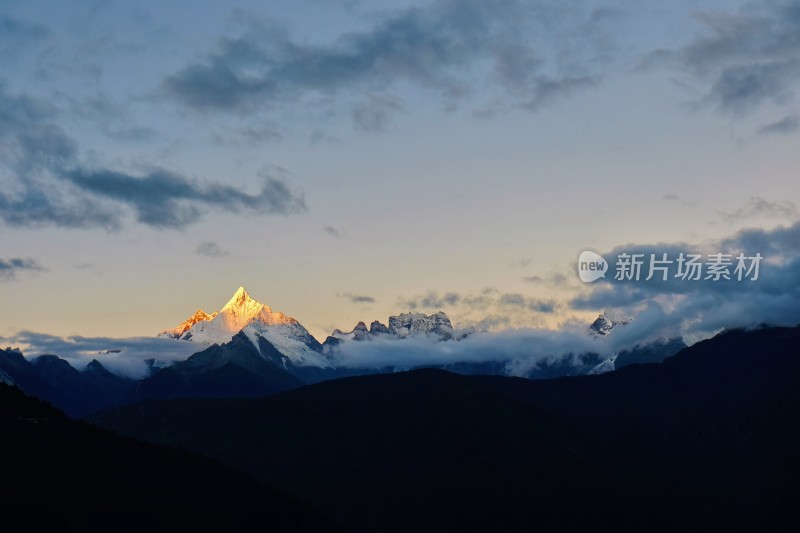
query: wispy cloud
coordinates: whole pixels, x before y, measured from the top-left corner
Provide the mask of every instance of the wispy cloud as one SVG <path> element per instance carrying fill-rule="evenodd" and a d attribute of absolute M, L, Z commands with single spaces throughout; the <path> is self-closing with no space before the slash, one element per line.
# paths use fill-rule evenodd
<path fill-rule="evenodd" d="M 446 292 L 441 294 L 436 291 L 430 291 L 425 294 L 420 296 L 400 300 L 401 307 L 402 306 L 412 310 L 421 309 L 434 311 L 442 308 L 455 306 L 462 300 L 462 296 L 455 292 Z"/>
<path fill-rule="evenodd" d="M 12 281 L 17 279 L 18 274 L 28 272 L 40 272 L 46 270 L 35 260 L 31 258 L 12 258 L 6 259 L 0 258 L 0 282 L 5 282 Z"/>
<path fill-rule="evenodd" d="M 721 215 L 726 221 L 733 222 L 754 218 L 765 218 L 772 219 L 779 218 L 783 219 L 794 220 L 800 217 L 797 207 L 794 203 L 788 201 L 784 202 L 771 202 L 761 197 L 752 196 L 745 204 L 734 211 L 726 213 L 721 213 Z"/>
<path fill-rule="evenodd" d="M 707 31 L 683 48 L 672 50 L 660 50 L 650 57 L 650 63 L 666 61 L 685 69 L 705 85 L 705 94 L 700 104 L 708 104 L 725 113 L 740 115 L 767 103 L 783 105 L 790 101 L 797 91 L 797 83 L 800 78 L 800 49 L 796 44 L 800 23 L 800 4 L 795 0 L 785 1 L 749 2 L 735 12 L 703 12 L 696 17 Z"/>
<path fill-rule="evenodd" d="M 797 132 L 800 127 L 800 119 L 795 115 L 788 115 L 780 120 L 764 126 L 759 129 L 759 133 L 768 135 L 773 134 L 777 134 L 788 135 Z"/>
<path fill-rule="evenodd" d="M 544 286 L 560 288 L 565 287 L 569 285 L 569 278 L 564 274 L 560 272 L 551 272 L 543 276 L 535 275 L 522 277 L 522 281 L 536 285 L 544 285 Z"/>
<path fill-rule="evenodd" d="M 372 94 L 368 94 L 362 101 L 354 105 L 352 112 L 353 121 L 356 126 L 364 131 L 377 132 L 385 130 L 391 113 L 402 109 L 401 104 L 394 98 Z"/>
<path fill-rule="evenodd" d="M 338 238 L 342 236 L 343 236 L 343 231 L 335 227 L 329 225 L 325 225 L 323 229 L 326 234 L 332 237 Z"/>
<path fill-rule="evenodd" d="M 355 294 L 347 292 L 349 293 L 342 293 L 338 296 L 346 298 L 352 303 L 375 303 L 376 299 L 372 296 Z"/>
<path fill-rule="evenodd" d="M 221 248 L 218 243 L 211 241 L 202 241 L 195 250 L 197 254 L 215 258 L 223 257 L 229 255 L 229 252 Z"/>

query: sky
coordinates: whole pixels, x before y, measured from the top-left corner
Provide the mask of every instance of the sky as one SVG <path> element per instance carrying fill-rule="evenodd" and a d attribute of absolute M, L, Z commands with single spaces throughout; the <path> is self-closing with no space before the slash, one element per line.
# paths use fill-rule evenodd
<path fill-rule="evenodd" d="M 800 1 L 565 2 L 530 0 L 401 2 L 304 0 L 263 2 L 0 2 L 0 338 L 36 334 L 114 338 L 149 336 L 179 323 L 199 308 L 217 311 L 241 284 L 257 299 L 300 320 L 320 341 L 331 331 L 409 311 L 446 311 L 456 324 L 501 331 L 523 328 L 555 329 L 589 321 L 608 308 L 638 309 L 655 329 L 696 319 L 707 329 L 760 321 L 799 323 L 799 163 Z M 610 255 L 631 248 L 656 251 L 711 250 L 765 254 L 762 279 L 751 284 L 620 285 L 607 278 L 589 286 L 577 279 L 576 258 L 586 248 Z"/>

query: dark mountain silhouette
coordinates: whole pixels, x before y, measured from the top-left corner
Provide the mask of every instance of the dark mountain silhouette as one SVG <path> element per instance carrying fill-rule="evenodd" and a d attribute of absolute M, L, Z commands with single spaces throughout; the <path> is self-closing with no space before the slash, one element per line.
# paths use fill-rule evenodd
<path fill-rule="evenodd" d="M 674 338 L 660 342 L 656 342 L 640 346 L 635 346 L 634 348 L 620 352 L 614 360 L 614 368 L 619 369 L 634 364 L 659 363 L 676 354 L 687 347 L 683 340 L 679 338 Z"/>
<path fill-rule="evenodd" d="M 181 446 L 220 460 L 305 499 L 356 531 L 413 531 L 644 530 L 727 530 L 786 529 L 795 522 L 792 497 L 800 469 L 800 328 L 766 328 L 761 330 L 728 332 L 694 346 L 660 364 L 633 365 L 602 375 L 535 381 L 495 376 L 461 376 L 435 369 L 335 380 L 260 399 L 147 401 L 136 406 L 115 409 L 93 419 L 102 426 L 151 441 Z"/>
<path fill-rule="evenodd" d="M 250 477 L 229 469 L 214 461 L 185 452 L 127 439 L 84 423 L 70 420 L 50 405 L 25 395 L 17 388 L 0 383 L 0 454 L 4 458 L 2 472 L 3 495 L 1 505 L 6 522 L 13 518 L 30 528 L 74 526 L 115 530 L 159 530 L 178 526 L 198 528 L 223 527 L 227 530 L 238 530 L 253 524 L 265 524 L 273 531 L 324 531 L 337 529 L 308 508 L 286 495 L 258 484 Z"/>
<path fill-rule="evenodd" d="M 43 355 L 28 361 L 18 350 L 0 350 L 0 368 L 8 377 L 8 382 L 17 386 L 29 394 L 44 400 L 56 406 L 71 417 L 81 417 L 120 404 L 129 393 L 135 381 L 117 376 L 104 368 L 97 360 L 93 360 L 83 372 L 78 371 L 65 360 L 53 355 Z"/>
<path fill-rule="evenodd" d="M 549 419 L 548 426 L 566 444 L 590 462 L 624 475 L 646 489 L 656 484 L 671 494 L 682 494 L 698 506 L 693 518 L 712 528 L 721 523 L 742 530 L 762 529 L 766 523 L 790 523 L 793 504 L 790 498 L 800 471 L 800 328 L 765 328 L 752 331 L 733 330 L 696 344 L 659 364 L 634 365 L 600 376 L 533 382 L 522 379 L 485 377 L 477 378 L 484 384 L 533 406 Z"/>
<path fill-rule="evenodd" d="M 150 377 L 138 382 L 131 395 L 130 401 L 154 398 L 206 397 L 210 398 L 231 397 L 257 397 L 284 391 L 299 387 L 304 384 L 301 380 L 289 373 L 282 364 L 282 356 L 262 337 L 260 341 L 261 353 L 244 333 L 240 332 L 233 337 L 231 342 L 221 345 L 214 345 L 189 357 L 186 361 L 179 362 L 160 370 Z"/>
<path fill-rule="evenodd" d="M 522 527 L 584 527 L 598 520 L 610 521 L 616 513 L 611 504 L 620 501 L 633 506 L 632 494 L 605 473 L 559 445 L 530 414 L 527 408 L 485 387 L 448 372 L 430 369 L 403 373 L 352 378 L 328 382 L 257 400 L 223 400 L 195 399 L 147 401 L 130 408 L 119 408 L 95 420 L 103 426 L 145 439 L 187 447 L 230 464 L 307 501 L 355 531 L 427 531 L 486 530 L 511 531 Z M 572 497 L 585 503 L 575 510 Z"/>

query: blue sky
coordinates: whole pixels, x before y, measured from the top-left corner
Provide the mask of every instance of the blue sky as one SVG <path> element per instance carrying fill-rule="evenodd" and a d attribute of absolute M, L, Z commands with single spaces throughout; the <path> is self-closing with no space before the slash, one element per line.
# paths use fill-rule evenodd
<path fill-rule="evenodd" d="M 490 328 L 557 327 L 570 319 L 586 320 L 619 301 L 589 296 L 574 274 L 574 260 L 583 248 L 607 251 L 630 244 L 729 242 L 744 227 L 768 232 L 799 219 L 797 82 L 800 78 L 800 2 L 592 2 L 496 1 L 370 2 L 309 0 L 289 2 L 0 2 L 0 292 L 0 336 L 26 330 L 58 335 L 147 336 L 181 321 L 198 307 L 212 312 L 241 284 L 262 301 L 301 320 L 317 336 L 407 310 L 447 311 L 458 324 L 483 324 Z M 778 232 L 791 253 L 800 243 Z"/>

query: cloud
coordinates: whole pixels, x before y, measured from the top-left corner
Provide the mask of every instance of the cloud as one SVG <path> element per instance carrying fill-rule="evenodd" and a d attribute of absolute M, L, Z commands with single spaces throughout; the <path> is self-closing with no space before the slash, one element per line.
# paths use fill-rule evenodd
<path fill-rule="evenodd" d="M 492 101 L 512 102 L 512 107 L 535 111 L 546 104 L 597 84 L 602 78 L 596 71 L 600 56 L 610 47 L 611 33 L 605 30 L 616 17 L 597 17 L 582 8 L 565 10 L 545 1 L 500 0 L 495 2 L 438 0 L 425 5 L 385 11 L 372 17 L 368 29 L 345 33 L 325 44 L 295 40 L 274 23 L 258 23 L 249 18 L 241 35 L 221 37 L 215 49 L 202 58 L 188 64 L 161 80 L 160 93 L 194 110 L 245 113 L 311 101 L 349 104 L 355 126 L 372 131 L 384 129 L 389 114 L 402 109 L 394 93 L 411 88 L 438 93 L 448 109 L 471 97 L 475 86 L 488 83 L 499 96 Z"/>
<path fill-rule="evenodd" d="M 341 230 L 336 228 L 332 226 L 326 225 L 323 229 L 327 235 L 337 238 L 343 236 L 343 232 Z"/>
<path fill-rule="evenodd" d="M 413 310 L 420 309 L 430 310 L 431 311 L 446 307 L 451 307 L 458 304 L 462 300 L 462 296 L 454 292 L 448 292 L 440 294 L 436 291 L 429 291 L 421 296 L 404 299 L 400 299 L 400 305 Z"/>
<path fill-rule="evenodd" d="M 40 42 L 50 37 L 51 33 L 50 29 L 41 24 L 27 21 L 20 19 L 11 17 L 4 15 L 0 15 L 0 40 L 11 41 L 17 43 L 26 44 L 36 42 Z"/>
<path fill-rule="evenodd" d="M 419 366 L 442 365 L 457 363 L 479 363 L 491 361 L 504 364 L 505 371 L 512 375 L 525 375 L 539 366 L 556 363 L 576 366 L 580 364 L 579 355 L 593 353 L 605 358 L 631 346 L 629 338 L 623 339 L 621 335 L 611 335 L 597 340 L 588 334 L 588 326 L 584 324 L 570 324 L 559 330 L 529 328 L 491 333 L 476 333 L 458 341 L 439 342 L 426 336 L 414 336 L 401 340 L 376 338 L 363 342 L 349 342 L 341 344 L 331 352 L 338 366 L 353 368 L 393 368 L 401 370 Z"/>
<path fill-rule="evenodd" d="M 68 94 L 58 93 L 60 97 L 67 99 L 69 103 L 68 109 L 72 116 L 90 123 L 101 131 L 105 136 L 116 140 L 137 142 L 151 140 L 158 137 L 158 133 L 154 129 L 135 124 L 132 119 L 132 114 L 127 103 L 112 101 L 103 91 L 81 98 L 76 98 Z"/>
<path fill-rule="evenodd" d="M 598 75 L 585 76 L 554 78 L 546 76 L 542 76 L 535 78 L 530 97 L 520 105 L 525 109 L 531 111 L 535 111 L 557 99 L 567 97 L 581 90 L 589 88 L 598 84 L 602 81 L 602 76 Z"/>
<path fill-rule="evenodd" d="M 796 115 L 788 115 L 780 120 L 764 126 L 759 129 L 759 133 L 768 135 L 771 134 L 781 134 L 786 135 L 794 133 L 800 128 L 800 121 Z"/>
<path fill-rule="evenodd" d="M 189 342 L 153 337 L 114 338 L 102 337 L 87 337 L 77 336 L 63 337 L 27 331 L 22 331 L 11 337 L 2 339 L 4 343 L 20 347 L 27 358 L 45 354 L 54 354 L 66 359 L 74 368 L 83 369 L 92 359 L 96 359 L 112 372 L 137 379 L 145 377 L 149 371 L 145 360 L 153 358 L 159 361 L 172 362 L 184 360 L 204 347 Z"/>
<path fill-rule="evenodd" d="M 371 296 L 365 295 L 359 295 L 351 293 L 342 293 L 338 295 L 345 298 L 346 298 L 352 303 L 375 303 L 375 298 Z"/>
<path fill-rule="evenodd" d="M 253 145 L 279 141 L 284 137 L 276 130 L 274 126 L 261 124 L 257 126 L 247 126 L 239 129 L 238 133 L 248 144 Z"/>
<path fill-rule="evenodd" d="M 560 308 L 555 300 L 532 297 L 517 293 L 504 293 L 492 288 L 487 288 L 477 292 L 462 294 L 454 292 L 440 292 L 432 290 L 424 294 L 412 297 L 400 298 L 397 303 L 403 309 L 430 313 L 445 309 L 460 327 L 472 326 L 479 330 L 518 327 L 525 324 L 543 323 L 543 315 L 550 315 Z"/>
<path fill-rule="evenodd" d="M 528 298 L 518 293 L 507 293 L 501 295 L 498 300 L 498 304 L 504 307 L 524 309 L 541 313 L 553 313 L 557 306 L 555 300 L 545 300 L 532 298 Z"/>
<path fill-rule="evenodd" d="M 29 258 L 14 258 L 6 259 L 0 258 L 0 282 L 14 281 L 19 273 L 28 272 L 40 272 L 46 270 L 36 260 Z"/>
<path fill-rule="evenodd" d="M 689 72 L 706 85 L 706 93 L 701 103 L 710 104 L 720 111 L 733 115 L 740 115 L 768 103 L 784 105 L 796 94 L 797 83 L 800 79 L 800 49 L 797 45 L 797 36 L 800 31 L 800 3 L 791 1 L 748 2 L 736 12 L 704 12 L 697 17 L 707 30 L 705 35 L 696 39 L 681 49 L 658 51 L 650 57 L 650 62 L 670 62 Z"/>
<path fill-rule="evenodd" d="M 306 211 L 303 195 L 289 186 L 283 175 L 274 176 L 266 171 L 261 173 L 261 189 L 253 195 L 242 191 L 239 187 L 212 181 L 200 181 L 163 168 L 151 167 L 140 173 L 135 174 L 84 163 L 79 157 L 77 143 L 55 122 L 58 112 L 50 103 L 24 95 L 10 95 L 0 84 L 0 169 L 4 170 L 0 176 L 0 220 L 11 226 L 37 227 L 50 225 L 76 228 L 99 227 L 115 230 L 121 227 L 128 213 L 132 213 L 138 222 L 156 228 L 181 229 L 201 219 L 205 212 L 213 210 L 236 213 L 271 214 L 289 214 Z"/>
<path fill-rule="evenodd" d="M 199 220 L 202 214 L 201 207 L 213 207 L 238 214 L 243 212 L 288 214 L 304 211 L 306 207 L 303 198 L 292 191 L 283 180 L 265 177 L 260 193 L 250 195 L 234 187 L 217 183 L 201 183 L 164 169 L 154 168 L 140 176 L 100 168 L 96 169 L 82 169 L 66 171 L 63 177 L 82 191 L 106 200 L 111 200 L 128 206 L 133 210 L 139 222 L 157 228 L 182 228 Z"/>
<path fill-rule="evenodd" d="M 558 288 L 565 287 L 569 284 L 569 280 L 567 276 L 560 272 L 551 272 L 544 276 L 535 275 L 522 277 L 522 281 L 537 285 L 545 285 L 551 287 L 556 287 Z"/>
<path fill-rule="evenodd" d="M 721 213 L 721 215 L 727 222 L 732 222 L 754 218 L 785 218 L 793 220 L 800 217 L 796 205 L 791 202 L 770 202 L 761 197 L 753 196 L 741 207 L 730 213 Z"/>
<path fill-rule="evenodd" d="M 597 310 L 617 309 L 635 316 L 646 308 L 652 315 L 659 314 L 659 318 L 651 323 L 653 331 L 640 330 L 638 325 L 635 332 L 644 336 L 658 330 L 666 336 L 683 336 L 688 339 L 706 336 L 722 328 L 749 327 L 765 324 L 784 326 L 800 325 L 800 286 L 797 282 L 800 277 L 800 221 L 790 226 L 780 226 L 771 230 L 759 229 L 743 230 L 730 237 L 705 243 L 701 246 L 688 243 L 669 243 L 620 246 L 603 255 L 609 262 L 610 274 L 585 288 L 585 292 L 571 301 L 571 308 Z M 681 252 L 702 254 L 701 262 L 706 263 L 710 255 L 719 253 L 732 254 L 731 280 L 706 279 L 708 272 L 704 271 L 700 280 L 685 280 L 675 276 L 677 265 L 673 265 L 665 281 L 658 272 L 650 281 L 644 281 L 651 252 L 661 259 L 663 253 L 668 253 L 668 259 L 675 260 Z M 614 279 L 619 253 L 645 253 L 645 268 L 639 281 Z M 758 280 L 746 279 L 739 281 L 733 272 L 739 252 L 749 257 L 762 254 Z M 633 323 L 640 322 L 637 316 Z"/>
<path fill-rule="evenodd" d="M 387 125 L 390 113 L 402 109 L 402 107 L 396 99 L 388 97 L 381 97 L 370 93 L 364 101 L 360 102 L 353 107 L 352 116 L 354 124 L 361 130 L 375 132 L 384 131 Z"/>
<path fill-rule="evenodd" d="M 197 254 L 215 258 L 222 257 L 229 255 L 227 251 L 222 249 L 216 242 L 210 241 L 202 241 L 198 246 L 195 251 Z"/>

